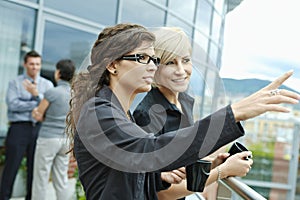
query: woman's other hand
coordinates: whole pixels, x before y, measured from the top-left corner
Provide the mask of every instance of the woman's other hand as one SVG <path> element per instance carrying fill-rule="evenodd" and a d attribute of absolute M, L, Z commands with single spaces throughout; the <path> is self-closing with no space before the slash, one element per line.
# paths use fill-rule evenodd
<path fill-rule="evenodd" d="M 161 178 L 162 180 L 171 184 L 177 184 L 182 183 L 180 182 L 186 178 L 185 167 L 181 167 L 181 168 L 167 172 L 162 172 L 161 174 Z"/>

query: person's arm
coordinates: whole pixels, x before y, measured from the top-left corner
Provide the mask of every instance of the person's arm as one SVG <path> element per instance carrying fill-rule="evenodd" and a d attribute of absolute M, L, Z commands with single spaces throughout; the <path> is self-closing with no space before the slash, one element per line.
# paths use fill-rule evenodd
<path fill-rule="evenodd" d="M 212 169 L 208 178 L 205 185 L 206 187 L 215 182 L 221 179 L 233 176 L 237 176 L 241 177 L 246 176 L 250 169 L 251 169 L 251 165 L 253 164 L 253 160 L 252 159 L 246 160 L 244 158 L 252 154 L 250 151 L 246 151 L 248 152 L 243 152 L 235 154 L 229 157 L 228 156 L 230 155 L 226 154 L 219 154 L 217 158 L 215 160 L 215 164 L 216 162 L 218 166 L 213 166 L 214 168 Z M 164 190 L 157 192 L 159 200 L 162 200 L 177 199 L 185 197 L 191 194 L 193 194 L 193 192 L 187 190 L 186 184 L 186 180 L 184 180 L 178 184 L 173 184 L 166 190 Z M 226 159 L 225 163 L 220 164 L 219 160 L 223 160 Z"/>
<path fill-rule="evenodd" d="M 32 82 L 31 82 L 27 79 L 25 79 L 22 84 L 23 84 L 23 86 L 25 89 L 26 90 L 34 97 L 40 96 L 39 95 L 39 94 L 36 83 Z"/>
<path fill-rule="evenodd" d="M 185 167 L 180 167 L 182 168 L 177 169 L 167 172 L 161 172 L 161 178 L 162 180 L 172 184 L 178 184 L 183 180 L 186 178 Z"/>
<path fill-rule="evenodd" d="M 159 200 L 163 200 L 178 199 L 185 197 L 194 193 L 195 192 L 189 191 L 186 188 L 186 179 L 183 180 L 183 181 L 178 184 L 172 184 L 170 188 L 166 190 L 159 191 L 157 194 Z"/>
<path fill-rule="evenodd" d="M 32 116 L 35 120 L 39 121 L 43 121 L 45 113 L 50 103 L 45 98 L 39 103 L 38 107 L 34 108 L 32 112 Z"/>
<path fill-rule="evenodd" d="M 292 76 L 293 71 L 287 72 L 265 87 L 249 96 L 231 105 L 232 111 L 234 115 L 236 122 L 246 120 L 257 116 L 269 111 L 282 112 L 286 113 L 290 111 L 287 107 L 280 105 L 282 103 L 295 104 L 299 103 L 300 96 L 296 93 L 283 89 L 277 91 L 278 87 L 282 85 L 288 78 Z"/>
<path fill-rule="evenodd" d="M 32 111 L 33 108 L 36 107 L 38 102 L 32 99 L 33 100 L 24 98 L 26 97 L 21 97 L 19 93 L 21 92 L 19 91 L 25 88 L 21 88 L 19 87 L 23 85 L 19 85 L 17 80 L 13 80 L 9 82 L 8 88 L 6 96 L 6 102 L 9 110 L 13 112 L 21 112 Z"/>
<path fill-rule="evenodd" d="M 238 153 L 233 155 L 229 157 L 221 164 L 212 169 L 206 183 L 206 187 L 219 179 L 221 179 L 233 176 L 237 176 L 241 177 L 246 176 L 250 169 L 251 169 L 251 165 L 253 164 L 253 160 L 251 159 L 245 160 L 245 158 L 253 154 L 249 151 L 243 151 L 245 152 Z M 228 153 L 227 156 L 229 156 Z"/>
<path fill-rule="evenodd" d="M 157 137 L 152 134 L 146 132 L 138 126 L 130 121 L 122 109 L 115 106 L 108 100 L 99 98 L 99 100 L 91 99 L 89 103 L 84 105 L 76 127 L 81 140 L 90 153 L 96 158 L 102 162 L 107 162 L 119 169 L 126 170 L 133 170 L 137 172 L 141 170 L 146 171 L 170 171 L 195 162 L 199 157 L 203 157 L 215 151 L 226 144 L 236 139 L 244 134 L 243 129 L 235 123 L 232 115 L 231 108 L 228 106 L 220 110 L 200 121 L 196 122 L 193 126 L 166 133 Z M 206 139 L 215 138 L 215 139 L 206 141 Z M 99 146 L 99 141 L 103 144 Z"/>
<path fill-rule="evenodd" d="M 300 98 L 299 94 L 286 90 L 282 90 L 279 95 L 272 95 L 271 91 L 275 89 L 291 76 L 292 72 L 289 72 L 280 77 L 266 87 L 237 103 L 219 110 L 201 120 L 195 122 L 193 126 L 166 133 L 156 137 L 152 134 L 147 133 L 127 118 L 125 113 L 120 106 L 113 102 L 113 98 L 108 96 L 107 90 L 103 90 L 99 95 L 107 95 L 107 98 L 93 98 L 82 107 L 76 128 L 79 136 L 82 142 L 89 152 L 97 159 L 103 163 L 109 163 L 111 167 L 116 168 L 120 170 L 133 172 L 148 171 L 170 171 L 192 163 L 199 159 L 208 155 L 225 145 L 244 135 L 243 129 L 238 121 L 252 118 L 268 111 L 288 111 L 288 109 L 276 104 L 285 103 L 296 104 Z"/>

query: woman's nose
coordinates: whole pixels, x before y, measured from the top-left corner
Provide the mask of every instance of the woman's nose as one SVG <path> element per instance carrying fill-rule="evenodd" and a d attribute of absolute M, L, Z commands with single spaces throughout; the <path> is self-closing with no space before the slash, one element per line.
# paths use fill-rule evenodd
<path fill-rule="evenodd" d="M 177 74 L 181 74 L 185 73 L 184 67 L 183 67 L 182 63 L 178 62 L 180 63 L 177 63 L 176 72 Z"/>
<path fill-rule="evenodd" d="M 151 63 L 151 61 L 147 68 L 147 71 L 156 71 L 158 68 L 158 66 L 154 64 L 154 62 Z"/>

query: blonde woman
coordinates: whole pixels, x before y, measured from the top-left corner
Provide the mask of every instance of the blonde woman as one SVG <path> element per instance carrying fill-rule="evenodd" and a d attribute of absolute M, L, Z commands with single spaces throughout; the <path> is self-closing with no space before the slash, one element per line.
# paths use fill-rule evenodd
<path fill-rule="evenodd" d="M 182 128 L 190 126 L 194 124 L 193 115 L 193 107 L 194 99 L 186 93 L 190 82 L 190 77 L 192 73 L 192 48 L 188 37 L 181 29 L 173 27 L 166 27 L 154 31 L 156 38 L 154 45 L 156 55 L 162 59 L 159 67 L 155 74 L 153 88 L 144 98 L 134 111 L 134 116 L 137 124 L 144 128 L 147 132 L 153 132 L 159 135 Z M 221 178 L 231 176 L 245 176 L 249 171 L 253 162 L 252 159 L 246 160 L 243 158 L 251 155 L 251 152 L 243 152 L 232 156 L 225 160 L 230 155 L 224 153 L 219 155 L 213 163 L 211 173 L 206 183 L 207 186 Z M 158 193 L 160 199 L 177 199 L 193 193 L 186 189 L 185 171 L 183 167 L 179 169 L 171 172 L 165 172 L 161 174 L 165 177 L 167 173 L 172 175 L 178 184 L 174 184 L 167 190 L 163 190 Z M 162 109 L 158 112 L 154 110 L 159 104 Z M 170 182 L 174 180 L 170 179 Z"/>

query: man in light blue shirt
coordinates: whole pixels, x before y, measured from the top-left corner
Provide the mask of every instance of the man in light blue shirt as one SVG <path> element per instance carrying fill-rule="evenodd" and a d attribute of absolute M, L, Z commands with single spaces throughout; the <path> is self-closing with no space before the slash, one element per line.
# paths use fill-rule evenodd
<path fill-rule="evenodd" d="M 33 109 L 37 106 L 39 102 L 43 97 L 44 92 L 53 87 L 52 82 L 44 78 L 40 77 L 41 61 L 41 56 L 35 51 L 29 51 L 24 58 L 24 63 L 25 73 L 10 81 L 9 84 L 6 96 L 6 101 L 8 109 L 8 119 L 10 123 L 5 144 L 6 151 L 5 156 L 5 164 L 2 177 L 0 191 L 0 200 L 8 200 L 11 196 L 14 181 L 21 162 L 24 155 L 26 155 L 27 161 L 27 191 L 26 200 L 30 200 L 31 198 L 32 177 L 33 171 L 33 162 L 37 136 L 40 127 L 40 123 L 38 123 L 32 118 L 31 113 Z"/>

